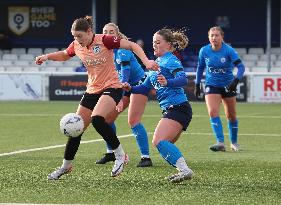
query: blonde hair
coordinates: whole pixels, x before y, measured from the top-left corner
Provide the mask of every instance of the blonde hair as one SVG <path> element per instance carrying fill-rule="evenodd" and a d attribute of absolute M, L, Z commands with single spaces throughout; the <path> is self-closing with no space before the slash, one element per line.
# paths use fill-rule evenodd
<path fill-rule="evenodd" d="M 71 29 L 75 31 L 82 31 L 86 32 L 89 28 L 92 30 L 93 30 L 93 21 L 92 16 L 86 16 L 83 18 L 79 18 L 74 21 L 72 25 L 72 28 Z"/>
<path fill-rule="evenodd" d="M 224 37 L 224 32 L 221 27 L 217 26 L 213 26 L 215 27 L 211 27 L 208 32 L 208 36 L 210 33 L 210 32 L 215 30 L 219 31 L 222 37 Z"/>
<path fill-rule="evenodd" d="M 172 47 L 173 47 L 173 51 L 178 50 L 183 50 L 188 46 L 189 40 L 185 33 L 186 32 L 185 28 L 179 29 L 174 29 L 164 28 L 156 32 L 157 34 L 161 35 L 164 39 L 166 41 L 170 43 L 171 43 Z"/>
<path fill-rule="evenodd" d="M 111 22 L 112 23 L 106 23 L 108 24 L 104 25 L 104 27 L 109 26 L 114 27 L 115 31 L 116 31 L 117 35 L 118 38 L 128 40 L 128 37 L 124 35 L 124 34 L 120 32 L 119 28 L 116 24 Z"/>

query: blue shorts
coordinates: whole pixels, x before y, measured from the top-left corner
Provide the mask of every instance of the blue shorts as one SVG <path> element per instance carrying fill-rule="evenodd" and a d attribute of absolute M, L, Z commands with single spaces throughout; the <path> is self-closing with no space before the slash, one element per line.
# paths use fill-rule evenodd
<path fill-rule="evenodd" d="M 122 92 L 124 91 L 120 88 L 117 89 L 113 88 L 106 88 L 102 93 L 98 94 L 90 94 L 86 92 L 84 93 L 80 102 L 80 105 L 87 108 L 91 110 L 93 110 L 97 103 L 99 99 L 102 95 L 108 95 L 113 98 L 113 99 L 116 103 L 116 105 L 118 104 L 122 97 Z"/>
<path fill-rule="evenodd" d="M 185 102 L 177 105 L 173 105 L 169 107 L 165 110 L 163 110 L 162 114 L 163 114 L 162 118 L 165 118 L 173 120 L 178 122 L 183 126 L 182 130 L 186 131 L 186 130 L 190 123 L 192 118 L 192 109 L 189 103 L 187 102 Z"/>
<path fill-rule="evenodd" d="M 142 84 L 143 83 L 147 76 L 145 74 L 144 77 L 143 77 L 137 82 L 130 85 L 132 86 L 137 86 Z M 131 91 L 127 92 L 126 90 L 124 93 L 124 96 L 130 97 L 131 93 Z"/>
<path fill-rule="evenodd" d="M 206 85 L 205 88 L 205 95 L 212 94 L 219 94 L 223 97 L 222 98 L 232 97 L 236 96 L 236 91 L 231 91 L 233 92 L 228 91 L 225 87 L 216 87 L 208 85 Z"/>

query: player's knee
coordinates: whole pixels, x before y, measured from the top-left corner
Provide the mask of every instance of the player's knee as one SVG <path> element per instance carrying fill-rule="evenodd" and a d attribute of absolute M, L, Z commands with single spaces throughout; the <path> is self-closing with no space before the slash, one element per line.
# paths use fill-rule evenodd
<path fill-rule="evenodd" d="M 92 124 L 94 128 L 98 128 L 102 126 L 105 122 L 105 118 L 101 116 L 97 115 L 96 116 L 92 116 Z"/>
<path fill-rule="evenodd" d="M 153 136 L 152 142 L 153 146 L 157 147 L 158 143 L 159 145 L 160 139 L 158 139 L 154 137 Z"/>
<path fill-rule="evenodd" d="M 230 116 L 226 116 L 228 121 L 236 121 L 236 115 L 228 115 Z"/>
<path fill-rule="evenodd" d="M 128 118 L 128 124 L 131 126 L 129 127 L 133 127 L 140 123 L 140 119 L 139 118 L 131 117 L 133 118 Z"/>
<path fill-rule="evenodd" d="M 236 112 L 226 112 L 226 118 L 230 121 L 235 121 L 236 119 Z"/>
<path fill-rule="evenodd" d="M 210 110 L 209 112 L 209 116 L 212 118 L 217 117 L 219 116 L 219 112 L 216 110 Z"/>

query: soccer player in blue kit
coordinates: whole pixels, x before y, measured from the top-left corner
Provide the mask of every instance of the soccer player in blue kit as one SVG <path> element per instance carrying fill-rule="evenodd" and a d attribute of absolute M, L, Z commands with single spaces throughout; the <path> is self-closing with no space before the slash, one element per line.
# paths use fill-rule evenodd
<path fill-rule="evenodd" d="M 141 154 L 141 159 L 137 166 L 138 167 L 148 167 L 153 165 L 149 153 L 149 146 L 147 133 L 145 128 L 141 122 L 141 118 L 145 108 L 145 105 L 148 99 L 147 96 L 142 95 L 138 94 L 132 94 L 129 92 L 124 92 L 121 102 L 122 103 L 120 112 L 129 107 L 128 114 L 128 122 L 135 137 Z M 137 85 L 140 83 L 142 83 L 145 78 L 145 73 L 141 66 L 132 52 L 128 50 L 124 49 L 114 49 L 114 59 L 115 65 L 119 75 L 119 78 L 122 83 L 127 82 L 132 85 Z M 113 23 L 109 23 L 104 26 L 103 30 L 103 34 L 110 36 L 114 36 L 119 38 L 129 40 L 125 35 L 121 33 L 117 25 Z M 96 162 L 98 164 L 104 164 L 110 161 L 115 161 L 115 156 L 111 147 L 107 143 L 107 153 L 101 159 Z M 116 133 L 116 127 L 114 123 L 117 117 L 121 113 L 115 110 L 111 115 L 109 122 L 115 131 Z"/>
<path fill-rule="evenodd" d="M 160 71 L 149 72 L 148 75 L 143 84 L 136 86 L 131 86 L 127 83 L 123 83 L 123 89 L 131 91 L 133 93 L 147 95 L 152 88 L 156 89 L 157 99 L 162 110 L 163 115 L 158 124 L 155 130 L 152 143 L 156 146 L 161 156 L 171 165 L 177 168 L 178 173 L 166 178 L 173 183 L 184 181 L 182 180 L 190 180 L 193 175 L 193 171 L 188 166 L 183 156 L 178 148 L 174 143 L 178 140 L 182 132 L 186 130 L 192 118 L 192 110 L 190 105 L 188 102 L 183 86 L 187 85 L 187 78 L 180 61 L 172 52 L 177 49 L 180 50 L 185 48 L 188 43 L 188 39 L 182 30 L 173 30 L 164 28 L 156 32 L 153 37 L 153 44 L 154 54 L 157 58 L 156 61 L 160 67 Z"/>
<path fill-rule="evenodd" d="M 220 27 L 211 27 L 208 33 L 208 36 L 210 43 L 200 49 L 199 54 L 198 64 L 196 76 L 195 94 L 197 98 L 200 94 L 200 84 L 204 69 L 206 68 L 205 91 L 205 99 L 210 119 L 211 126 L 216 139 L 217 143 L 209 147 L 213 151 L 225 151 L 223 128 L 219 115 L 220 105 L 222 101 L 228 122 L 229 136 L 231 142 L 230 147 L 233 151 L 239 151 L 239 144 L 237 143 L 238 125 L 238 121 L 236 115 L 236 91 L 237 85 L 242 78 L 245 70 L 244 66 L 236 51 L 230 46 L 223 42 L 224 32 Z M 238 68 L 237 75 L 233 75 L 234 66 Z"/>

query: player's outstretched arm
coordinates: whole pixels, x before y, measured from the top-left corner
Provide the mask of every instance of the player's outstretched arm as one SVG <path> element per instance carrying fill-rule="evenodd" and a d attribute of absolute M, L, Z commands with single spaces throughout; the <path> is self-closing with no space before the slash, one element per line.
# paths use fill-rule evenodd
<path fill-rule="evenodd" d="M 36 57 L 35 62 L 37 65 L 41 65 L 44 62 L 48 60 L 59 61 L 65 61 L 69 59 L 70 57 L 67 53 L 66 51 L 56 51 L 58 52 L 48 53 L 50 54 L 41 55 Z"/>
<path fill-rule="evenodd" d="M 123 48 L 128 50 L 132 50 L 141 60 L 146 67 L 147 69 L 152 70 L 157 70 L 159 69 L 159 65 L 153 60 L 149 60 L 141 47 L 137 44 L 131 41 L 125 40 L 126 39 L 121 39 L 120 44 L 120 48 Z"/>

